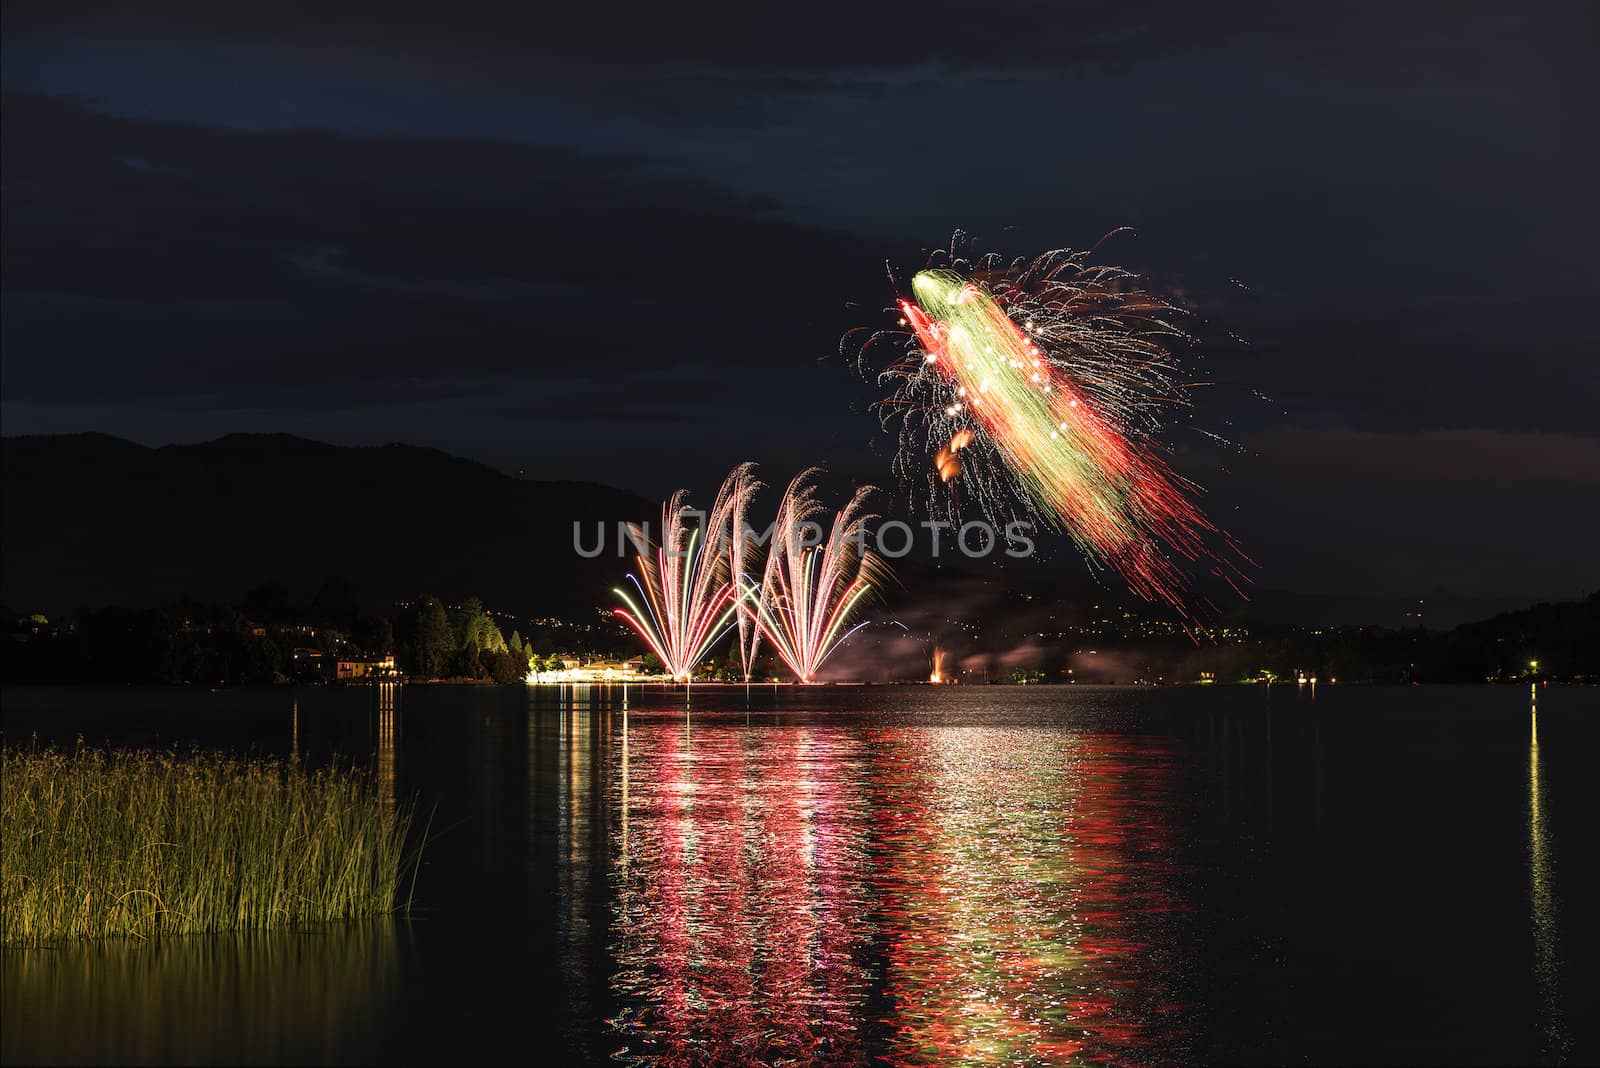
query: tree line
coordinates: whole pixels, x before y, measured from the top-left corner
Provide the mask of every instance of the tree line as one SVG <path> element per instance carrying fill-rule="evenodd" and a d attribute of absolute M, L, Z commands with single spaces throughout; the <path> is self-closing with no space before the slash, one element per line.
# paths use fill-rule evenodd
<path fill-rule="evenodd" d="M 0 644 L 0 679 L 8 683 L 171 684 L 237 685 L 327 681 L 335 659 L 375 661 L 393 653 L 397 668 L 413 679 L 477 680 L 510 683 L 521 681 L 528 671 L 560 667 L 559 653 L 599 655 L 627 648 L 621 636 L 591 627 L 532 624 L 526 637 L 516 627 L 507 632 L 476 596 L 452 605 L 430 594 L 380 614 L 363 612 L 359 586 L 353 579 L 334 575 L 323 581 L 309 601 L 296 602 L 281 581 L 263 582 L 234 603 L 208 602 L 182 596 L 155 608 L 84 607 L 60 619 L 0 606 L 5 641 Z"/>

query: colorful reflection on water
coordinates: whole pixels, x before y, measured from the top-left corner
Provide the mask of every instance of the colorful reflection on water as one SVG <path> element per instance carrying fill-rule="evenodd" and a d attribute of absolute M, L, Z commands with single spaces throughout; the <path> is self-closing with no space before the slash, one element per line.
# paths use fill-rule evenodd
<path fill-rule="evenodd" d="M 1178 1056 L 1188 1032 L 1187 1007 L 1172 988 L 1171 962 L 1181 958 L 1181 910 L 1168 799 L 1172 794 L 1170 753 L 1133 736 L 969 727 L 936 732 L 909 730 L 882 735 L 876 747 L 885 758 L 877 789 L 885 820 L 883 861 L 875 875 L 882 902 L 893 1060 L 904 1063 L 999 1062 L 1011 1063 L 1144 1062 Z"/>
<path fill-rule="evenodd" d="M 11 736 L 259 750 L 319 767 L 365 753 L 386 804 L 416 805 L 433 826 L 410 923 L 230 938 L 0 951 L 0 1061 L 460 1063 L 1089 1064 L 1595 1061 L 1594 965 L 1600 932 L 1583 904 L 1600 893 L 1600 868 L 1580 842 L 1593 781 L 1584 771 L 1600 730 L 1591 689 L 1536 690 L 1537 707 L 1506 689 L 1293 692 L 969 687 L 725 689 L 704 695 L 605 687 L 409 687 L 400 691 L 8 692 L 1 723 Z"/>
<path fill-rule="evenodd" d="M 618 790 L 619 826 L 613 858 L 615 902 L 613 991 L 625 1008 L 611 1021 L 622 1038 L 622 1057 L 666 1064 L 742 1061 L 801 1063 L 866 1061 L 862 1010 L 872 991 L 868 809 L 859 789 L 868 753 L 862 738 L 807 727 L 757 732 L 659 721 L 624 731 L 626 771 Z"/>
<path fill-rule="evenodd" d="M 1174 962 L 1182 958 L 1182 914 L 1170 810 L 1174 757 L 1157 742 L 1135 736 L 999 727 L 860 729 L 814 724 L 746 730 L 738 722 L 634 721 L 614 754 L 624 769 L 618 789 L 613 992 L 625 1007 L 613 1021 L 626 1057 L 665 1063 L 741 1061 L 946 1063 L 978 1060 L 1018 1063 L 1139 1062 L 1183 1056 L 1190 1008 L 1174 987 Z"/>

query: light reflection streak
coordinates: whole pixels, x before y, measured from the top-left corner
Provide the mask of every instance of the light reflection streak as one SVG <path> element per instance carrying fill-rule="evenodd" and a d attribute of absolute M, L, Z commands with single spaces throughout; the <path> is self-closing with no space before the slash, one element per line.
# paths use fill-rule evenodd
<path fill-rule="evenodd" d="M 1534 975 L 1537 990 L 1542 1052 L 1554 1062 L 1563 1061 L 1570 1045 L 1561 1004 L 1557 906 L 1554 891 L 1554 870 L 1550 853 L 1552 844 L 1546 821 L 1544 793 L 1540 778 L 1540 757 L 1538 733 L 1537 683 L 1530 689 L 1529 799 L 1530 905 L 1535 954 Z"/>
<path fill-rule="evenodd" d="M 557 813 L 557 852 L 560 859 L 559 928 L 571 1019 L 584 1020 L 592 1016 L 587 996 L 589 988 L 588 949 L 593 932 L 587 908 L 593 866 L 594 800 L 595 779 L 592 758 L 595 732 L 609 723 L 609 717 L 593 708 L 589 701 L 581 709 L 572 698 L 579 695 L 576 687 L 558 703 L 559 727 Z M 591 696 L 585 686 L 583 697 Z"/>
<path fill-rule="evenodd" d="M 633 719 L 613 757 L 625 770 L 612 797 L 620 809 L 610 871 L 615 886 L 611 993 L 623 1007 L 609 1024 L 618 1037 L 617 1059 L 638 1063 L 1033 1063 L 1182 1061 L 1192 1055 L 1195 1014 L 1176 971 L 1192 948 L 1172 808 L 1181 767 L 1174 743 L 1144 736 L 990 727 L 844 729 L 814 724 L 753 729 L 712 716 L 689 727 L 675 717 Z"/>
<path fill-rule="evenodd" d="M 376 758 L 375 765 L 380 796 L 386 809 L 393 813 L 396 805 L 396 764 L 398 721 L 397 705 L 398 683 L 381 681 L 378 685 L 378 724 Z"/>

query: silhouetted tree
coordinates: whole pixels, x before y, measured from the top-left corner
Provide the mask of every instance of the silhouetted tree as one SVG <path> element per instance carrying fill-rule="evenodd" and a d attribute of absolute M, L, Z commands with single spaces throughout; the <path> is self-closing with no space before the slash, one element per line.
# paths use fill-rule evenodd
<path fill-rule="evenodd" d="M 348 632 L 353 627 L 360 610 L 360 585 L 350 577 L 335 575 L 325 577 L 311 603 L 310 612 L 313 621 L 321 625 L 332 626 Z"/>
<path fill-rule="evenodd" d="M 466 646 L 456 652 L 450 659 L 450 672 L 451 677 L 474 678 L 483 677 L 485 673 L 484 666 L 480 656 L 480 650 L 475 642 L 469 642 Z"/>
<path fill-rule="evenodd" d="M 242 610 L 250 617 L 261 622 L 277 623 L 286 621 L 291 614 L 289 589 L 279 580 L 268 580 L 247 593 L 241 605 Z"/>
<path fill-rule="evenodd" d="M 434 597 L 425 597 L 419 607 L 416 624 L 414 653 L 416 673 L 427 678 L 439 677 L 443 675 L 456 648 L 454 633 L 442 604 Z"/>
<path fill-rule="evenodd" d="M 388 618 L 380 616 L 370 616 L 358 620 L 352 632 L 352 638 L 365 654 L 376 656 L 395 651 L 395 628 Z"/>
<path fill-rule="evenodd" d="M 512 684 L 524 681 L 529 667 L 520 652 L 508 651 L 494 652 L 483 654 L 482 661 L 490 676 L 496 682 L 502 684 Z"/>
<path fill-rule="evenodd" d="M 463 649 L 470 643 L 477 642 L 482 628 L 487 619 L 480 599 L 475 596 L 468 596 L 459 607 L 451 611 L 450 616 L 455 633 L 457 649 Z"/>

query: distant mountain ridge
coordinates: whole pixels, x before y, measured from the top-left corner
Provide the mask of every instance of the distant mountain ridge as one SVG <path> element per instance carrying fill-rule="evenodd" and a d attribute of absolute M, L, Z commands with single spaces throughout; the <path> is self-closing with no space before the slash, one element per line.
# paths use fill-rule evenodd
<path fill-rule="evenodd" d="M 1229 607 L 1228 615 L 1230 619 L 1310 626 L 1371 625 L 1396 628 L 1422 626 L 1432 629 L 1446 629 L 1530 606 L 1533 597 L 1471 597 L 1438 588 L 1419 598 L 1357 594 L 1311 594 L 1271 589 L 1252 589 L 1249 602 Z M 1564 600 L 1569 598 L 1553 597 L 1548 600 Z"/>
<path fill-rule="evenodd" d="M 0 519 L 0 602 L 18 611 L 68 612 L 81 605 L 147 607 L 178 597 L 234 601 L 263 580 L 282 580 L 297 597 L 308 598 L 326 575 L 356 578 L 372 612 L 427 592 L 453 601 L 475 593 L 492 607 L 518 614 L 585 619 L 612 601 L 610 592 L 628 568 L 614 553 L 616 521 L 657 521 L 660 506 L 628 491 L 588 482 L 525 480 L 432 448 L 408 445 L 338 446 L 284 434 L 231 434 L 206 443 L 149 447 L 102 433 L 0 438 L 4 493 Z M 1231 621 L 1329 625 L 1417 626 L 1445 628 L 1528 605 L 1534 598 L 1466 598 L 1440 590 L 1419 598 L 1304 594 L 1258 587 L 1247 602 L 1224 606 Z M 1059 586 L 1060 596 L 1139 606 L 1112 588 L 1015 567 L 992 575 L 1015 587 Z M 572 551 L 572 522 L 582 522 L 586 545 L 592 541 L 595 522 L 607 524 L 608 552 L 593 560 Z M 895 568 L 907 582 L 922 571 L 908 559 Z"/>
<path fill-rule="evenodd" d="M 438 450 L 404 444 L 347 448 L 281 434 L 232 434 L 207 443 L 151 448 L 104 434 L 11 437 L 2 440 L 4 505 L 0 529 L 0 600 L 13 609 L 67 611 L 81 604 L 138 607 L 169 601 L 180 593 L 203 599 L 234 600 L 262 580 L 277 579 L 305 597 L 329 574 L 358 579 L 371 610 L 426 592 L 453 600 L 475 593 L 497 608 L 529 615 L 587 616 L 603 604 L 626 567 L 613 553 L 587 561 L 572 551 L 572 524 L 645 519 L 658 507 L 627 491 L 589 483 L 523 480 Z"/>

